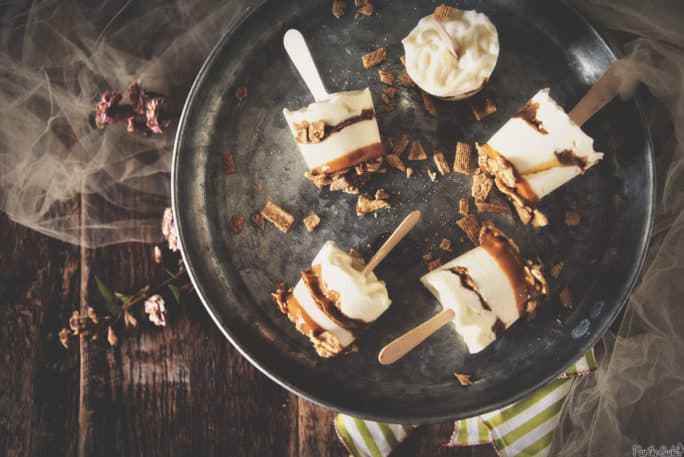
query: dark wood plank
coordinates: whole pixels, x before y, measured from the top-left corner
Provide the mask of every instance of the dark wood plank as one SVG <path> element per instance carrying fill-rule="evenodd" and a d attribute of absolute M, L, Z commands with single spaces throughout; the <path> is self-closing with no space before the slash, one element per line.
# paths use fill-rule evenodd
<path fill-rule="evenodd" d="M 65 351 L 58 342 L 58 332 L 67 322 L 72 310 L 78 308 L 78 248 L 48 238 L 11 222 L 4 214 L 0 213 L 0 313 L 0 345 L 2 352 L 0 369 L 0 455 L 15 456 L 42 455 L 75 456 L 78 431 L 78 351 Z"/>
<path fill-rule="evenodd" d="M 84 399 L 85 418 L 82 455 L 138 455 L 157 456 L 194 455 L 221 456 L 294 455 L 297 423 L 296 408 L 290 395 L 256 370 L 231 346 L 215 326 L 198 300 L 191 296 L 182 312 L 179 306 L 170 303 L 167 328 L 158 328 L 146 321 L 143 312 L 136 313 L 139 323 L 137 328 L 120 335 L 120 344 L 110 349 L 104 341 L 83 342 L 88 356 L 83 370 L 88 392 Z M 86 252 L 86 261 L 91 277 L 86 292 L 86 299 L 97 299 L 97 291 L 92 279 L 96 275 L 114 289 L 129 293 L 147 284 L 156 284 L 165 277 L 162 268 L 153 262 L 151 245 L 129 244 Z"/>

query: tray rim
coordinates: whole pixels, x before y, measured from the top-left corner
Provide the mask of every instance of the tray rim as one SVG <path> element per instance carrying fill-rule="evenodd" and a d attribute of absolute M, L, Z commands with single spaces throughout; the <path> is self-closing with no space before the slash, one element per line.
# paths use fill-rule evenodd
<path fill-rule="evenodd" d="M 204 307 L 214 323 L 229 342 L 255 367 L 267 377 L 290 392 L 319 406 L 341 413 L 368 420 L 401 424 L 424 424 L 437 423 L 477 416 L 510 405 L 542 387 L 559 376 L 580 357 L 593 347 L 613 324 L 622 312 L 641 276 L 650 246 L 655 216 L 656 192 L 655 156 L 650 126 L 644 113 L 642 99 L 644 92 L 643 87 L 639 87 L 633 97 L 635 108 L 644 129 L 648 166 L 644 171 L 648 180 L 650 197 L 646 211 L 648 212 L 645 229 L 638 245 L 639 257 L 636 262 L 634 272 L 627 285 L 622 302 L 613 307 L 602 328 L 591 338 L 581 345 L 578 355 L 536 383 L 531 384 L 506 400 L 490 403 L 482 407 L 455 414 L 404 416 L 399 418 L 361 412 L 322 399 L 303 391 L 286 380 L 272 373 L 255 359 L 253 355 L 231 335 L 221 323 L 217 312 L 205 297 L 205 293 L 194 273 L 192 265 L 185 253 L 186 249 L 181 221 L 177 217 L 179 178 L 178 167 L 180 142 L 184 135 L 186 124 L 186 117 L 205 76 L 212 67 L 221 49 L 240 26 L 250 17 L 272 0 L 257 0 L 229 25 L 206 57 L 191 86 L 183 106 L 178 122 L 172 154 L 171 181 L 171 205 L 178 234 L 181 255 L 189 277 Z M 619 52 L 593 22 L 578 9 L 567 1 L 561 0 L 561 4 L 572 12 L 607 49 L 612 63 L 619 58 Z"/>

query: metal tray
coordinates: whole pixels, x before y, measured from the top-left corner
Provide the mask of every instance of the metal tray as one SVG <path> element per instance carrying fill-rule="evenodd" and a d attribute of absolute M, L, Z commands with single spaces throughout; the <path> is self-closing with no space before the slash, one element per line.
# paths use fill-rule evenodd
<path fill-rule="evenodd" d="M 173 201 L 185 261 L 194 284 L 212 318 L 239 351 L 274 381 L 313 402 L 358 416 L 391 422 L 422 423 L 470 416 L 508 404 L 558 375 L 593 345 L 618 314 L 633 287 L 647 247 L 652 220 L 654 192 L 654 164 L 648 129 L 636 102 L 614 102 L 584 127 L 606 156 L 602 163 L 545 199 L 541 205 L 551 220 L 543 230 L 524 226 L 510 216 L 497 215 L 492 219 L 520 245 L 526 256 L 539 256 L 548 264 L 563 260 L 566 266 L 534 320 L 521 320 L 483 352 L 470 356 L 452 327 L 447 326 L 394 366 L 380 366 L 375 358 L 383 345 L 441 308 L 417 280 L 427 270 L 421 255 L 429 250 L 447 260 L 437 247 L 443 237 L 454 241 L 454 256 L 471 248 L 456 226 L 458 197 L 468 195 L 471 177 L 453 173 L 432 183 L 426 174 L 432 160 L 417 164 L 417 175 L 409 179 L 394 170 L 371 181 L 370 189 L 384 188 L 394 196 L 391 210 L 359 219 L 354 212 L 355 196 L 319 190 L 303 177 L 305 168 L 281 114 L 283 107 L 296 108 L 313 101 L 282 48 L 283 32 L 295 26 L 306 36 L 329 91 L 350 90 L 370 86 L 376 97 L 382 88 L 375 69 L 364 70 L 360 56 L 382 45 L 388 48 L 388 67 L 400 70 L 401 40 L 421 17 L 434 10 L 435 1 L 375 1 L 377 14 L 353 20 L 352 7 L 340 21 L 331 15 L 329 2 L 264 1 L 226 33 L 206 60 L 187 99 L 177 134 L 172 175 Z M 429 154 L 440 148 L 451 161 L 456 141 L 485 141 L 537 90 L 546 86 L 561 104 L 569 109 L 616 57 L 601 36 L 571 8 L 553 1 L 456 1 L 458 8 L 480 10 L 488 15 L 498 28 L 502 52 L 489 85 L 500 109 L 480 123 L 474 120 L 466 102 L 437 102 L 438 119 L 426 115 L 417 89 L 401 89 L 393 113 L 377 111 L 384 136 L 420 138 Z M 394 304 L 358 342 L 361 351 L 329 360 L 318 358 L 305 337 L 299 335 L 269 296 L 280 280 L 293 284 L 326 239 L 334 239 L 343 249 L 359 248 L 367 254 L 412 209 L 423 211 L 423 221 L 376 272 L 386 281 Z M 259 210 L 269 197 L 297 216 L 299 222 L 285 235 L 269 225 L 262 234 L 247 222 L 242 234 L 231 233 L 231 215 L 241 214 L 247 218 Z M 225 149 L 234 153 L 238 173 L 226 176 L 221 172 Z M 313 234 L 307 233 L 300 219 L 311 213 L 319 214 L 323 223 Z M 575 306 L 571 312 L 562 309 L 557 291 L 570 286 Z M 565 227 L 564 214 L 569 208 L 581 214 L 580 226 Z M 453 371 L 472 374 L 475 384 L 464 388 L 454 379 Z M 239 103 L 232 93 L 237 85 L 247 85 L 250 95 Z"/>

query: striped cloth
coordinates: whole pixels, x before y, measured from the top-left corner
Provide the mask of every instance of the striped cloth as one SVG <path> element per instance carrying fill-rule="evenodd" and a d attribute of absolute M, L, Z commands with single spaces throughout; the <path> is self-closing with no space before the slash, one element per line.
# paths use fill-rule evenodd
<path fill-rule="evenodd" d="M 548 455 L 563 404 L 575 378 L 588 373 L 597 368 L 593 348 L 558 378 L 524 398 L 508 406 L 479 416 L 455 421 L 455 430 L 446 446 L 467 446 L 491 443 L 501 457 L 544 457 Z M 340 439 L 353 457 L 385 457 L 408 436 L 416 426 L 389 424 L 368 421 L 341 414 L 335 418 L 335 429 Z"/>

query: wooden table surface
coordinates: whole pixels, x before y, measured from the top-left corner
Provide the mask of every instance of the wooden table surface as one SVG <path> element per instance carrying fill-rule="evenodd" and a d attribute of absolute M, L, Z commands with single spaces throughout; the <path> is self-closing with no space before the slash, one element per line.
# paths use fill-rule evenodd
<path fill-rule="evenodd" d="M 60 346 L 58 333 L 74 310 L 99 297 L 94 281 L 96 275 L 116 290 L 134 292 L 146 284 L 155 284 L 164 279 L 164 269 L 153 261 L 152 245 L 126 244 L 92 250 L 64 244 L 12 223 L 0 212 L 0 344 L 3 349 L 0 384 L 0 455 L 13 456 L 279 456 L 347 456 L 335 434 L 332 421 L 335 413 L 293 396 L 260 373 L 232 347 L 217 329 L 196 297 L 190 297 L 183 310 L 171 304 L 166 328 L 159 328 L 147 323 L 129 331 L 114 348 L 105 341 L 73 340 L 69 351 Z M 393 456 L 496 456 L 490 445 L 470 448 L 443 448 L 450 435 L 453 424 L 424 426 L 411 436 Z"/>

